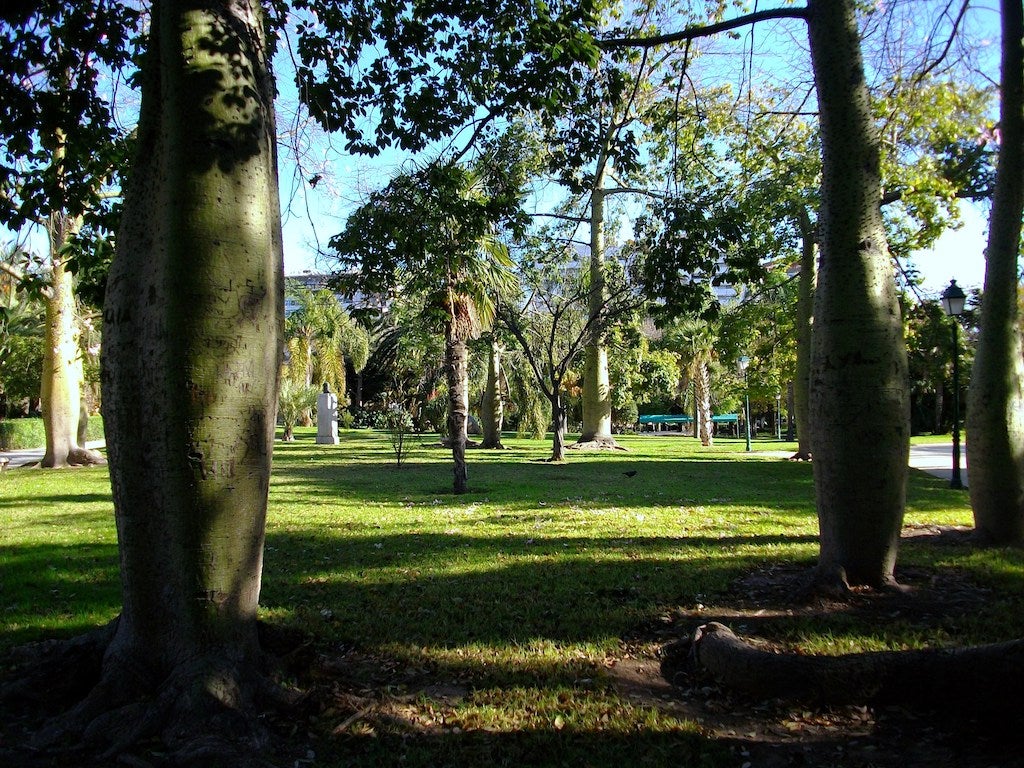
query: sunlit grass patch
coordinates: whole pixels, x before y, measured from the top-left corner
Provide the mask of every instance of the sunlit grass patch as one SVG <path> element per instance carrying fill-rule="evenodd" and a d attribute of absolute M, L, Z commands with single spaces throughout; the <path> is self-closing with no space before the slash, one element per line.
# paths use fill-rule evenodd
<path fill-rule="evenodd" d="M 936 579 L 958 590 L 948 598 L 958 610 L 937 616 L 924 607 L 870 622 L 844 609 L 805 615 L 788 604 L 760 604 L 744 585 L 751 574 L 810 571 L 818 550 L 812 467 L 780 458 L 796 446 L 762 441 L 772 453 L 745 453 L 743 440 L 720 439 L 709 450 L 688 437 L 639 435 L 621 439 L 629 451 L 574 453 L 562 464 L 547 463 L 548 442 L 505 438 L 508 451 L 469 451 L 469 494 L 451 494 L 451 457 L 434 436 L 417 436 L 407 463 L 398 469 L 385 434 L 343 430 L 339 445 L 316 445 L 312 431 L 299 429 L 297 442 L 275 444 L 260 617 L 267 623 L 300 630 L 323 655 L 365 660 L 349 669 L 335 709 L 310 726 L 322 739 L 322 765 L 730 765 L 734 762 L 663 701 L 638 701 L 615 689 L 613 669 L 631 655 L 651 657 L 664 639 L 651 626 L 683 633 L 699 623 L 732 612 L 737 632 L 757 632 L 779 646 L 823 654 L 953 645 L 1021 636 L 1024 564 L 1019 551 L 977 551 L 963 539 L 942 537 L 942 527 L 970 525 L 968 496 L 938 479 L 911 472 L 906 521 L 925 534 L 903 540 L 899 575 L 918 587 Z M 34 639 L 73 635 L 111 620 L 119 609 L 118 559 L 109 484 L 105 468 L 65 471 L 13 470 L 0 475 L 0 643 L 5 648 Z"/>

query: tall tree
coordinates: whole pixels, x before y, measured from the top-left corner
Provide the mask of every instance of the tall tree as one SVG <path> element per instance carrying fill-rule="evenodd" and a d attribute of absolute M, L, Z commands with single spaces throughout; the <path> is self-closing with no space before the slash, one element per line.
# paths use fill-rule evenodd
<path fill-rule="evenodd" d="M 874 127 L 853 0 L 810 0 L 805 7 L 788 7 L 758 12 L 737 19 L 645 39 L 642 45 L 653 46 L 686 40 L 770 18 L 803 18 L 807 24 L 819 112 L 822 153 L 822 200 L 819 220 L 820 264 L 815 302 L 811 368 L 810 422 L 820 534 L 819 572 L 822 584 L 841 588 L 854 583 L 879 587 L 894 583 L 894 566 L 904 506 L 909 444 L 909 400 L 900 312 L 881 212 L 881 149 Z M 864 484 L 857 469 L 869 461 L 877 468 L 875 483 Z M 635 37 L 604 40 L 605 47 L 639 44 Z"/>
<path fill-rule="evenodd" d="M 59 467 L 103 461 L 100 455 L 78 444 L 83 379 L 72 272 L 102 260 L 96 250 L 77 242 L 83 227 L 99 233 L 112 226 L 107 186 L 123 164 L 126 132 L 114 121 L 111 88 L 100 83 L 99 68 L 123 66 L 131 55 L 139 10 L 99 0 L 86 9 L 58 0 L 47 0 L 28 5 L 25 17 L 2 31 L 6 54 L 0 68 L 0 142 L 4 150 L 0 168 L 0 222 L 16 231 L 39 226 L 47 235 L 49 277 L 39 289 L 47 307 L 46 336 L 43 349 L 44 371 L 41 397 L 46 439 L 43 467 Z"/>
<path fill-rule="evenodd" d="M 369 339 L 365 330 L 351 319 L 332 292 L 327 289 L 312 291 L 300 285 L 285 286 L 298 302 L 298 308 L 285 319 L 285 336 L 289 359 L 286 374 L 293 384 L 320 387 L 326 382 L 342 403 L 346 398 L 347 384 L 345 370 L 345 358 L 349 359 L 357 371 L 362 369 L 368 356 Z"/>
<path fill-rule="evenodd" d="M 507 251 L 495 236 L 495 225 L 504 217 L 517 213 L 517 194 L 510 199 L 487 195 L 487 184 L 476 173 L 455 163 L 437 163 L 418 172 L 397 177 L 350 216 L 344 231 L 332 238 L 331 245 L 341 264 L 339 284 L 343 291 L 395 298 L 399 292 L 424 298 L 426 320 L 442 330 L 445 340 L 445 366 L 449 400 L 448 423 L 452 451 L 455 494 L 468 491 L 466 456 L 468 401 L 468 342 L 492 319 L 495 294 L 511 286 L 512 276 Z"/>
<path fill-rule="evenodd" d="M 1024 11 L 1019 0 L 1003 0 L 1000 5 L 1002 30 L 1001 61 L 1000 143 L 996 179 L 990 218 L 979 338 L 968 396 L 967 436 L 970 449 L 970 493 L 978 538 L 993 545 L 1024 545 L 1024 357 L 1020 332 L 1018 262 L 1021 244 L 1021 221 L 1024 210 L 1024 26 Z"/>
<path fill-rule="evenodd" d="M 551 461 L 559 462 L 565 459 L 566 410 L 564 396 L 565 382 L 576 362 L 594 336 L 601 334 L 616 317 L 635 310 L 637 300 L 625 284 L 609 286 L 602 304 L 595 313 L 591 305 L 591 290 L 586 274 L 577 269 L 567 268 L 563 260 L 540 258 L 536 264 L 526 263 L 520 265 L 523 292 L 518 301 L 505 301 L 499 307 L 499 319 L 517 341 L 538 386 L 548 400 L 551 415 L 552 449 Z"/>
<path fill-rule="evenodd" d="M 822 153 L 822 202 L 819 223 L 821 256 L 814 305 L 814 337 L 812 341 L 810 419 L 820 540 L 819 567 L 823 583 L 860 584 L 882 587 L 893 583 L 898 541 L 903 518 L 909 446 L 909 397 L 901 315 L 879 203 L 881 198 L 880 147 L 873 126 L 853 1 L 813 0 L 808 3 L 808 30 L 819 106 Z M 873 468 L 873 481 L 865 484 L 860 469 L 869 463 Z"/>
<path fill-rule="evenodd" d="M 504 416 L 503 397 L 503 383 L 505 378 L 502 365 L 503 346 L 497 336 L 492 332 L 487 336 L 488 351 L 485 387 L 481 403 L 481 416 L 483 437 L 480 447 L 491 449 L 503 449 L 501 434 Z"/>
<path fill-rule="evenodd" d="M 115 745 L 156 735 L 185 755 L 198 748 L 214 755 L 223 743 L 258 745 L 262 737 L 250 710 L 259 679 L 260 652 L 256 628 L 282 331 L 283 283 L 272 83 L 263 10 L 257 0 L 159 0 L 153 4 L 148 46 L 141 75 L 142 102 L 138 133 L 139 149 L 132 169 L 104 313 L 103 401 L 121 564 L 123 609 L 104 657 L 102 678 L 66 722 L 75 730 L 112 730 Z"/>

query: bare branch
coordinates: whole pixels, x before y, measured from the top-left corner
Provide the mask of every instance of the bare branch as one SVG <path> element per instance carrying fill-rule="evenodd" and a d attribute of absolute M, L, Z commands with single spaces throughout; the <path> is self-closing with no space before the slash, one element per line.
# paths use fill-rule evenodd
<path fill-rule="evenodd" d="M 597 41 L 598 47 L 607 50 L 626 48 L 648 48 L 710 36 L 757 23 L 763 21 L 789 18 L 806 20 L 809 14 L 808 7 L 797 7 L 795 8 L 779 8 L 755 12 L 713 24 L 691 27 L 672 33 L 648 37 L 630 37 L 608 38 Z"/>

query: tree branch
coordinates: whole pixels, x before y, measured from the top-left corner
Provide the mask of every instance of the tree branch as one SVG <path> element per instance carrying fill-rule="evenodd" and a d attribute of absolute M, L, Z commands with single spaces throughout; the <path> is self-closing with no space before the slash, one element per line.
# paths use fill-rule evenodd
<path fill-rule="evenodd" d="M 746 15 L 713 24 L 691 27 L 676 32 L 650 37 L 631 37 L 609 38 L 597 41 L 598 47 L 605 50 L 611 50 L 634 47 L 647 48 L 706 37 L 763 21 L 790 18 L 807 20 L 810 11 L 806 6 L 796 8 L 780 8 L 754 12 Z"/>

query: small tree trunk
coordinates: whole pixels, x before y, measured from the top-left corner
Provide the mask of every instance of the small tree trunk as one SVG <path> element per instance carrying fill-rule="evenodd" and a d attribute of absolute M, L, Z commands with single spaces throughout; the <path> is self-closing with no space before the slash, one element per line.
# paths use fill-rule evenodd
<path fill-rule="evenodd" d="M 565 442 L 566 414 L 559 387 L 553 387 L 554 394 L 549 397 L 552 415 L 552 428 L 553 440 L 551 462 L 561 462 L 565 460 Z"/>
<path fill-rule="evenodd" d="M 805 208 L 801 206 L 798 210 L 798 220 L 802 243 L 798 284 L 798 295 L 796 312 L 797 344 L 796 377 L 793 383 L 793 401 L 790 412 L 796 414 L 798 449 L 793 458 L 806 461 L 812 458 L 810 411 L 810 377 L 812 346 L 812 324 L 814 293 L 817 269 L 816 260 L 816 241 L 814 227 Z"/>
<path fill-rule="evenodd" d="M 792 442 L 795 438 L 795 426 L 794 413 L 795 403 L 794 382 L 791 378 L 787 383 L 787 423 L 786 440 Z"/>
<path fill-rule="evenodd" d="M 711 446 L 713 441 L 713 422 L 711 410 L 711 389 L 710 372 L 706 360 L 700 357 L 693 364 L 696 422 L 699 438 L 703 446 Z"/>
<path fill-rule="evenodd" d="M 820 568 L 824 585 L 849 583 L 879 587 L 892 583 L 904 510 L 909 448 L 909 404 L 907 365 L 900 308 L 880 210 L 880 156 L 861 57 L 854 0 L 810 0 L 808 23 L 811 53 L 820 110 L 823 161 L 820 270 L 815 294 L 809 415 L 820 539 Z M 871 468 L 870 479 L 864 477 L 865 466 Z"/>
<path fill-rule="evenodd" d="M 73 288 L 73 276 L 67 269 L 62 251 L 76 230 L 78 222 L 61 213 L 52 213 L 49 218 L 48 227 L 51 261 L 50 291 L 45 301 L 46 317 L 41 396 L 46 445 L 42 467 L 57 468 L 73 465 L 101 463 L 103 459 L 97 452 L 87 450 L 78 440 L 78 429 L 82 409 L 84 376 Z"/>
<path fill-rule="evenodd" d="M 449 394 L 449 436 L 453 455 L 454 493 L 461 494 L 468 491 L 468 476 L 466 456 L 468 407 L 468 358 L 466 341 L 454 337 L 448 332 L 446 343 L 446 372 Z"/>
<path fill-rule="evenodd" d="M 503 422 L 503 406 L 500 389 L 501 373 L 501 348 L 497 341 L 492 335 L 490 339 L 487 376 L 481 409 L 483 436 L 481 447 L 491 449 L 503 449 L 501 434 Z"/>
<path fill-rule="evenodd" d="M 1024 208 L 1024 51 L 1021 44 L 1024 33 L 1024 11 L 1019 0 L 1003 0 L 1002 11 L 1001 144 L 990 220 L 979 340 L 968 395 L 967 437 L 970 450 L 970 494 L 978 538 L 989 545 L 1024 545 L 1024 368 L 1019 323 L 1017 268 Z"/>

